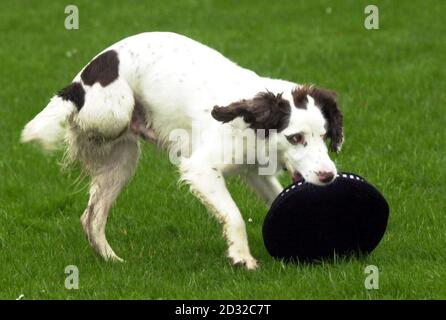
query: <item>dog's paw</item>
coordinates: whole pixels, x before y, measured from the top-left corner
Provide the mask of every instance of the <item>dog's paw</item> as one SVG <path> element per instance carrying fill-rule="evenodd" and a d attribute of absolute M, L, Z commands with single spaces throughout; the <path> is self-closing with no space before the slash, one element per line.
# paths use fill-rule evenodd
<path fill-rule="evenodd" d="M 116 255 L 104 257 L 104 259 L 108 262 L 125 263 L 126 261 L 115 254 Z"/>
<path fill-rule="evenodd" d="M 256 259 L 252 257 L 248 257 L 250 258 L 236 259 L 230 258 L 231 262 L 232 265 L 236 267 L 243 267 L 247 269 L 248 270 L 254 270 L 258 268 L 258 263 Z"/>
<path fill-rule="evenodd" d="M 252 257 L 248 257 L 239 260 L 235 260 L 231 258 L 231 262 L 234 267 L 243 267 L 247 269 L 248 270 L 254 270 L 258 268 L 259 266 L 257 260 Z"/>
<path fill-rule="evenodd" d="M 248 270 L 254 270 L 258 268 L 258 261 L 249 254 L 247 255 L 231 255 L 230 253 L 229 257 L 230 261 L 233 266 L 246 268 Z"/>

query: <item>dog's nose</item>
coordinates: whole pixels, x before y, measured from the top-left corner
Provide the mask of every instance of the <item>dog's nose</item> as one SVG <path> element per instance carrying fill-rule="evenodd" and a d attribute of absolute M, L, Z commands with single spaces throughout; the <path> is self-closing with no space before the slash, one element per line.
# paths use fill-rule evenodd
<path fill-rule="evenodd" d="M 320 182 L 324 183 L 328 183 L 332 181 L 334 177 L 334 173 L 333 172 L 321 171 L 323 172 L 318 172 L 317 175 L 319 179 Z"/>

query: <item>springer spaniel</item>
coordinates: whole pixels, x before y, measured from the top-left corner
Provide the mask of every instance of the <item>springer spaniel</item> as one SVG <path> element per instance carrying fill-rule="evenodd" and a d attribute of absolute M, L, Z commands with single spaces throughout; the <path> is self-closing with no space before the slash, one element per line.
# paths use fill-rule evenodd
<path fill-rule="evenodd" d="M 248 269 L 256 269 L 257 262 L 250 253 L 244 221 L 225 184 L 224 176 L 238 173 L 267 204 L 271 204 L 282 188 L 276 176 L 281 170 L 287 170 L 295 180 L 305 179 L 309 183 L 324 185 L 331 183 L 337 175 L 336 166 L 329 157 L 326 142 L 328 138 L 330 150 L 339 151 L 343 142 L 342 116 L 333 91 L 260 76 L 253 72 L 237 65 L 215 50 L 182 35 L 164 32 L 151 32 L 132 36 L 116 43 L 95 57 L 74 79 L 71 83 L 52 98 L 46 108 L 24 127 L 21 142 L 35 141 L 48 150 L 64 148 L 67 162 L 78 162 L 91 178 L 88 206 L 81 217 L 81 223 L 92 247 L 105 259 L 121 261 L 111 248 L 105 236 L 105 228 L 109 211 L 114 201 L 135 170 L 140 152 L 139 142 L 140 138 L 153 142 L 170 152 L 171 158 L 179 166 L 180 180 L 189 184 L 191 191 L 216 217 L 223 225 L 224 235 L 228 244 L 228 255 L 233 265 L 242 265 Z M 187 138 L 184 134 L 192 135 L 196 127 L 201 127 L 199 137 Z M 244 144 L 254 133 L 257 143 L 248 146 Z M 244 162 L 244 156 L 254 155 L 253 159 Z M 232 143 L 234 139 L 241 141 L 242 145 Z"/>

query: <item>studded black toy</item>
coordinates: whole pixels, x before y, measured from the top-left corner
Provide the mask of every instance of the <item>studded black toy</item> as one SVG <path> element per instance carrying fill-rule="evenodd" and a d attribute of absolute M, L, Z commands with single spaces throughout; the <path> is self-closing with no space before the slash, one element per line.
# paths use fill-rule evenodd
<path fill-rule="evenodd" d="M 389 206 L 385 199 L 377 189 L 360 176 L 350 173 L 339 173 L 335 181 L 327 186 L 320 187 L 302 181 L 291 185 L 282 191 L 273 203 L 265 219 L 263 227 L 263 234 L 264 242 L 268 252 L 274 257 L 286 261 L 299 261 L 312 262 L 334 258 L 335 256 L 366 255 L 376 248 L 383 236 L 386 229 L 389 213 Z"/>

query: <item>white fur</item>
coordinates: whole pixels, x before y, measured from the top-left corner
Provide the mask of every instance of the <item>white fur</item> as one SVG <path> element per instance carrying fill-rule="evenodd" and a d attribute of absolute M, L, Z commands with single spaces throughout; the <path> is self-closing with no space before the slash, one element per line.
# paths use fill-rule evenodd
<path fill-rule="evenodd" d="M 74 122 L 78 124 L 81 129 L 85 131 L 94 130 L 98 130 L 104 137 L 115 137 L 127 127 L 131 119 L 134 103 L 133 92 L 124 79 L 119 78 L 112 83 L 103 88 L 98 82 L 87 88 L 85 96 L 85 103 L 80 112 L 75 115 Z"/>
<path fill-rule="evenodd" d="M 46 150 L 50 151 L 58 148 L 63 140 L 66 133 L 65 127 L 67 118 L 77 109 L 71 102 L 62 100 L 60 97 L 55 96 L 50 101 L 46 108 L 41 111 L 35 118 L 26 125 L 21 134 L 21 141 L 24 143 L 34 141 L 38 143 Z"/>
<path fill-rule="evenodd" d="M 56 97 L 52 99 L 49 105 L 26 126 L 22 134 L 22 141 L 38 141 L 47 149 L 54 149 L 63 139 L 67 139 L 72 154 L 88 168 L 92 178 L 89 206 L 82 217 L 82 224 L 92 245 L 104 258 L 118 260 L 105 237 L 105 223 L 109 208 L 123 186 L 134 170 L 139 152 L 134 135 L 128 132 L 116 141 L 103 145 L 89 146 L 82 137 L 83 131 L 94 130 L 107 137 L 116 137 L 130 122 L 135 97 L 141 103 L 149 117 L 146 122 L 156 134 L 160 144 L 168 149 L 185 142 L 190 149 L 192 141 L 172 143 L 168 138 L 173 129 L 182 129 L 191 134 L 193 123 L 199 123 L 205 134 L 188 157 L 183 158 L 179 166 L 181 179 L 190 185 L 191 190 L 224 225 L 224 233 L 229 245 L 228 254 L 233 263 L 245 265 L 250 270 L 258 265 L 249 250 L 244 221 L 225 184 L 224 176 L 235 173 L 243 176 L 252 189 L 269 204 L 283 190 L 275 175 L 259 176 L 256 165 L 231 165 L 211 162 L 211 155 L 227 152 L 218 137 L 223 128 L 239 128 L 241 136 L 245 130 L 250 130 L 241 117 L 224 125 L 211 117 L 210 112 L 215 105 L 225 106 L 235 101 L 252 98 L 259 92 L 267 90 L 276 94 L 281 93 L 290 103 L 292 111 L 289 126 L 283 131 L 272 136 L 278 143 L 278 162 L 292 173 L 298 170 L 310 182 L 321 184 L 317 177 L 319 171 L 337 172 L 335 166 L 328 156 L 326 147 L 321 136 L 325 133 L 323 116 L 310 97 L 307 110 L 296 109 L 290 92 L 297 87 L 296 83 L 262 77 L 251 71 L 237 65 L 216 51 L 189 38 L 173 33 L 155 32 L 135 35 L 116 43 L 106 50 L 116 50 L 119 58 L 119 78 L 108 86 L 102 87 L 98 83 L 91 86 L 84 85 L 79 72 L 74 80 L 82 83 L 86 92 L 85 104 L 78 114 L 72 103 Z M 294 146 L 289 143 L 285 135 L 303 132 L 309 146 Z M 78 128 L 65 131 L 64 127 L 69 119 Z"/>

